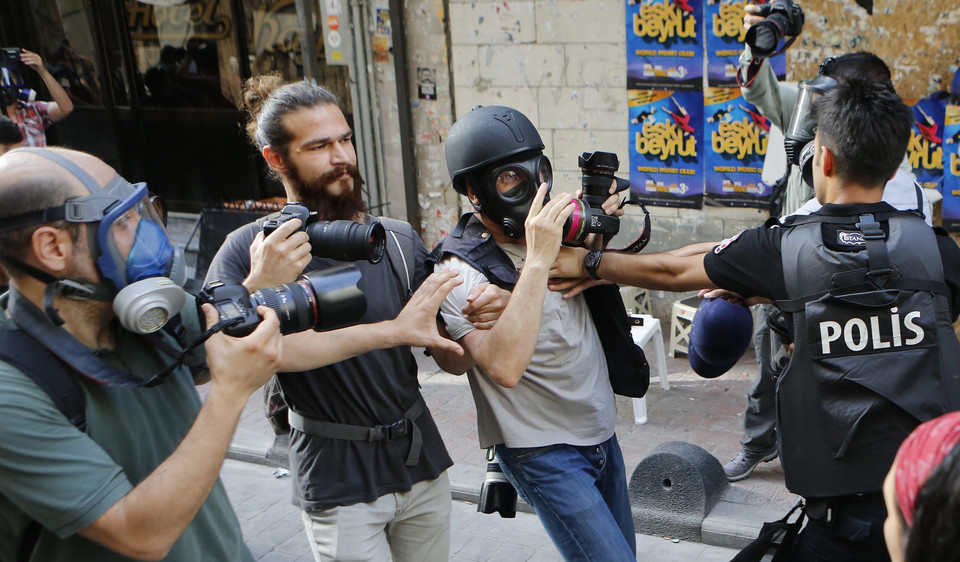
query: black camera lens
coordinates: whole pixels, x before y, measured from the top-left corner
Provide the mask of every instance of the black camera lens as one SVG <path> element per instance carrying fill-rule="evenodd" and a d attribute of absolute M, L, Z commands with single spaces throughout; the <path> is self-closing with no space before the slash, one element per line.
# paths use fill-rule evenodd
<path fill-rule="evenodd" d="M 344 261 L 353 261 L 366 260 L 372 264 L 378 263 L 382 258 L 385 247 L 385 230 L 381 223 L 377 222 L 367 225 L 348 220 L 339 220 L 335 221 L 317 221 L 307 226 L 306 231 L 309 237 L 313 255 Z"/>
<path fill-rule="evenodd" d="M 630 180 L 614 177 L 619 168 L 619 157 L 614 153 L 597 151 L 592 153 L 584 152 L 579 158 L 578 162 L 582 175 L 582 198 L 571 200 L 575 207 L 573 212 L 564 223 L 562 241 L 565 245 L 582 246 L 587 235 L 591 233 L 599 233 L 609 238 L 619 233 L 619 218 L 606 215 L 601 206 L 610 196 L 610 188 L 615 180 L 618 192 L 630 187 Z"/>
<path fill-rule="evenodd" d="M 486 476 L 482 485 L 478 505 L 478 511 L 487 514 L 498 512 L 502 518 L 512 518 L 516 517 L 517 494 L 516 490 L 503 473 L 499 463 L 491 462 L 487 464 Z"/>
<path fill-rule="evenodd" d="M 753 54 L 757 57 L 765 58 L 770 56 L 775 52 L 783 37 L 783 31 L 784 27 L 782 23 L 783 17 L 778 14 L 768 17 L 767 19 L 752 26 L 747 30 L 745 38 L 746 43 L 750 46 Z"/>
<path fill-rule="evenodd" d="M 378 263 L 382 258 L 385 247 L 385 228 L 378 222 L 366 226 L 351 220 L 319 221 L 316 212 L 311 212 L 304 206 L 297 203 L 287 203 L 282 210 L 261 220 L 261 229 L 266 237 L 286 222 L 294 218 L 301 219 L 301 229 L 308 234 L 311 247 L 311 253 L 316 256 L 344 261 L 353 261 L 366 260 L 373 264 Z"/>
<path fill-rule="evenodd" d="M 282 334 L 298 333 L 311 328 L 317 331 L 331 330 L 357 323 L 366 311 L 366 300 L 362 292 L 358 289 L 357 284 L 362 274 L 352 265 L 344 265 L 303 274 L 295 282 L 258 290 L 250 295 L 250 306 L 254 309 L 261 304 L 275 310 L 280 322 L 280 330 Z"/>
<path fill-rule="evenodd" d="M 365 296 L 357 286 L 361 274 L 354 265 L 349 264 L 303 274 L 294 282 L 258 290 L 250 295 L 241 284 L 226 284 L 220 281 L 213 281 L 205 285 L 197 296 L 197 304 L 210 303 L 217 309 L 221 321 L 228 321 L 223 333 L 235 337 L 244 337 L 253 332 L 261 320 L 255 308 L 262 305 L 274 310 L 279 320 L 281 333 L 285 335 L 304 331 L 311 328 L 317 331 L 331 330 L 359 323 L 367 308 Z"/>
<path fill-rule="evenodd" d="M 581 182 L 583 198 L 589 206 L 599 209 L 604 201 L 609 197 L 609 192 L 615 172 L 619 169 L 619 157 L 614 153 L 596 151 L 592 153 L 585 152 L 579 157 L 578 165 L 581 169 Z M 617 186 L 617 192 L 629 188 L 630 181 L 622 178 L 616 178 Z"/>
<path fill-rule="evenodd" d="M 801 7 L 790 0 L 773 0 L 768 3 L 760 5 L 760 10 L 758 14 L 766 19 L 750 27 L 746 32 L 745 41 L 751 48 L 753 56 L 761 58 L 767 58 L 777 53 L 778 47 L 785 36 L 796 37 L 801 33 L 805 18 Z"/>
<path fill-rule="evenodd" d="M 584 152 L 579 158 L 578 165 L 586 173 L 590 172 L 607 176 L 611 176 L 619 169 L 619 161 L 618 156 L 614 153 L 602 152 L 598 151 L 591 153 Z"/>

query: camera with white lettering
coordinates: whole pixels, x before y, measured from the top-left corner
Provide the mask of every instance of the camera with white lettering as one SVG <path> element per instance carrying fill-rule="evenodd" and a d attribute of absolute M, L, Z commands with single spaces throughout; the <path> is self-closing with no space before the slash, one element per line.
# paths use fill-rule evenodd
<path fill-rule="evenodd" d="M 613 180 L 615 180 L 617 193 L 630 188 L 630 181 L 613 175 L 619 170 L 619 160 L 617 154 L 597 151 L 592 153 L 584 152 L 579 158 L 578 162 L 582 175 L 582 195 L 580 199 L 573 199 L 574 211 L 564 224 L 563 231 L 563 244 L 570 246 L 582 246 L 587 235 L 593 233 L 598 233 L 608 237 L 613 237 L 620 231 L 620 218 L 605 214 L 602 205 L 610 195 L 609 189 Z"/>
<path fill-rule="evenodd" d="M 485 479 L 482 485 L 478 505 L 478 511 L 486 514 L 499 513 L 502 518 L 514 518 L 516 514 L 517 498 L 517 491 L 502 472 L 502 468 L 498 462 L 488 462 Z"/>
<path fill-rule="evenodd" d="M 213 281 L 205 285 L 197 298 L 197 304 L 210 303 L 217 309 L 221 321 L 227 323 L 223 333 L 235 337 L 243 337 L 253 332 L 261 320 L 256 308 L 262 304 L 274 310 L 280 322 L 280 330 L 283 335 L 301 332 L 311 328 L 317 331 L 326 331 L 357 324 L 366 312 L 367 306 L 366 298 L 357 286 L 362 273 L 354 266 L 348 264 L 302 274 L 295 282 L 257 290 L 250 294 L 242 284 L 226 284 L 221 281 Z"/>
<path fill-rule="evenodd" d="M 266 236 L 291 219 L 298 218 L 301 222 L 300 229 L 308 234 L 312 255 L 344 261 L 354 261 L 365 260 L 372 264 L 376 264 L 381 260 L 385 247 L 385 230 L 382 224 L 377 222 L 367 225 L 350 220 L 323 221 L 318 219 L 317 213 L 309 211 L 306 207 L 297 203 L 287 203 L 282 210 L 269 216 L 262 220 L 261 227 Z"/>

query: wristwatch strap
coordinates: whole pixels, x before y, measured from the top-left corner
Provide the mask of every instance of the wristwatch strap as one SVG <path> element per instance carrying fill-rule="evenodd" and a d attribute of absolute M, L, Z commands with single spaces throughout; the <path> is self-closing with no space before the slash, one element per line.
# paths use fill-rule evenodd
<path fill-rule="evenodd" d="M 598 250 L 591 250 L 584 256 L 584 267 L 587 272 L 593 279 L 598 280 L 600 279 L 596 271 L 600 264 L 602 256 L 602 250 Z"/>

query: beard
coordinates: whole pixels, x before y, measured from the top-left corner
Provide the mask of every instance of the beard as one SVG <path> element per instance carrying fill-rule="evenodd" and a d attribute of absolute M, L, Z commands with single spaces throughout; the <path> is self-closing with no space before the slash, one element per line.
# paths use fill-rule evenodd
<path fill-rule="evenodd" d="M 328 221 L 335 220 L 355 220 L 367 211 L 367 207 L 363 198 L 362 188 L 364 182 L 357 166 L 349 164 L 335 167 L 313 180 L 305 180 L 293 162 L 289 161 L 287 165 L 289 172 L 288 178 L 301 204 L 305 206 L 312 211 L 316 211 L 319 219 Z M 327 187 L 338 182 L 342 183 L 339 195 L 333 195 L 328 192 Z M 341 177 L 345 172 L 352 180 L 352 188 L 347 179 Z"/>

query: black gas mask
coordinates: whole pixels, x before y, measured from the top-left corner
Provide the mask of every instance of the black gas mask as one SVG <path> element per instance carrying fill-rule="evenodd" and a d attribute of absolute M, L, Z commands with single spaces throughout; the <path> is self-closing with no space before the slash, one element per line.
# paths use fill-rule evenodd
<path fill-rule="evenodd" d="M 552 167 L 548 158 L 539 151 L 522 154 L 488 167 L 478 172 L 469 173 L 467 180 L 478 200 L 477 210 L 503 227 L 505 234 L 514 238 L 521 238 L 524 234 L 524 223 L 534 198 L 541 183 L 547 183 L 549 201 L 549 191 L 552 187 Z"/>

